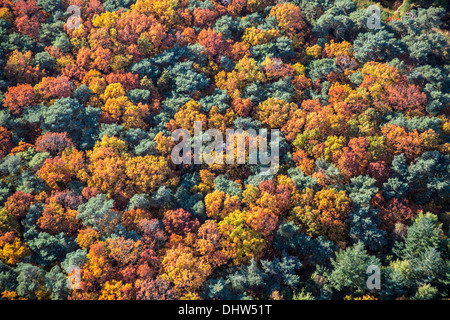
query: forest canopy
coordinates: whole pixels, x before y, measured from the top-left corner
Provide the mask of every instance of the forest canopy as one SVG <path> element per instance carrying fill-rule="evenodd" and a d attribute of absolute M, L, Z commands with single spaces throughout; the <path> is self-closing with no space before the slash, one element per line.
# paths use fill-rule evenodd
<path fill-rule="evenodd" d="M 320 300 L 413 299 L 448 299 L 450 292 L 450 64 L 449 1 L 389 1 L 308 0 L 0 0 L 0 299 L 74 300 L 257 299 Z M 177 164 L 172 161 L 173 132 L 182 128 L 192 133 L 196 122 L 225 134 L 228 129 L 279 130 L 279 171 L 262 177 L 260 164 Z M 367 270 L 374 266 L 380 270 L 381 288 L 369 288 Z M 368 20 L 373 19 L 369 4 L 381 7 L 379 28 L 369 28 Z M 66 10 L 71 4 L 80 8 L 78 18 Z"/>

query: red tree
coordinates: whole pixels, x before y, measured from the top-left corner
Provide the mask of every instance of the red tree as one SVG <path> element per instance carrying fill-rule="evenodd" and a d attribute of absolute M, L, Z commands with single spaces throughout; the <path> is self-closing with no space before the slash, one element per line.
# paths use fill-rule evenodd
<path fill-rule="evenodd" d="M 379 216 L 381 220 L 380 228 L 387 230 L 394 230 L 397 223 L 401 223 L 405 225 L 409 224 L 414 215 L 413 210 L 409 207 L 407 199 L 401 199 L 393 198 L 379 208 Z"/>
<path fill-rule="evenodd" d="M 73 147 L 74 145 L 66 132 L 61 133 L 51 132 L 47 132 L 38 138 L 36 142 L 36 151 L 41 152 L 49 152 L 53 156 L 54 156 L 60 153 L 64 150 L 69 147 Z"/>
<path fill-rule="evenodd" d="M 120 71 L 116 71 L 116 72 L 111 73 L 106 76 L 106 80 L 109 84 L 116 83 L 120 83 L 125 91 L 128 91 L 134 89 L 139 88 L 140 84 L 139 79 L 139 75 L 137 74 L 133 74 L 129 72 Z"/>
<path fill-rule="evenodd" d="M 42 80 L 37 86 L 38 93 L 45 99 L 56 99 L 65 98 L 70 96 L 72 92 L 68 77 L 61 76 L 56 78 L 52 77 L 44 77 Z"/>
<path fill-rule="evenodd" d="M 180 208 L 180 209 L 166 211 L 164 215 L 163 222 L 166 231 L 170 234 L 176 234 L 182 236 L 184 236 L 189 233 L 196 233 L 200 225 L 198 220 L 193 218 L 190 212 L 185 210 Z"/>
<path fill-rule="evenodd" d="M 5 203 L 4 208 L 7 212 L 18 218 L 22 218 L 26 215 L 29 208 L 33 200 L 34 200 L 34 196 L 30 194 L 22 192 L 23 191 L 16 191 L 14 194 L 9 197 Z"/>
<path fill-rule="evenodd" d="M 13 147 L 12 138 L 12 133 L 5 127 L 0 127 L 0 159 L 7 155 Z"/>

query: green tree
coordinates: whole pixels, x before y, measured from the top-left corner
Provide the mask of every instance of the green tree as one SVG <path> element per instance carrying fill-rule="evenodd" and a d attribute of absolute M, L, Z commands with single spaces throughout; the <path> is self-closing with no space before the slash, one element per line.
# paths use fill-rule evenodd
<path fill-rule="evenodd" d="M 370 292 L 366 284 L 368 276 L 367 271 L 369 266 L 373 265 L 381 268 L 381 263 L 379 259 L 367 253 L 362 242 L 358 242 L 353 246 L 340 251 L 336 253 L 336 258 L 331 260 L 332 269 L 326 276 L 328 281 L 327 286 L 341 293 L 353 295 L 355 294 L 360 295 Z"/>

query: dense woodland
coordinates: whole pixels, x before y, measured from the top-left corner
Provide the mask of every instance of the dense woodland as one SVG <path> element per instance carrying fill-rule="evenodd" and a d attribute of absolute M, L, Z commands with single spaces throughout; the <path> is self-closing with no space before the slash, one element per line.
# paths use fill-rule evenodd
<path fill-rule="evenodd" d="M 0 299 L 296 299 L 448 299 L 450 287 L 450 83 L 449 36 L 446 19 L 448 1 L 382 2 L 381 29 L 370 30 L 367 26 L 369 1 L 332 0 L 136 0 L 0 0 Z M 280 129 L 280 169 L 276 175 L 262 176 L 258 165 L 176 165 L 171 162 L 172 132 L 180 127 L 192 131 L 194 121 L 201 121 L 204 129 Z M 366 284 L 370 264 L 381 268 L 381 289 L 370 290 Z M 81 27 L 68 29 L 68 5 L 80 6 Z M 67 286 L 75 271 L 70 267 L 78 266 L 79 287 Z"/>

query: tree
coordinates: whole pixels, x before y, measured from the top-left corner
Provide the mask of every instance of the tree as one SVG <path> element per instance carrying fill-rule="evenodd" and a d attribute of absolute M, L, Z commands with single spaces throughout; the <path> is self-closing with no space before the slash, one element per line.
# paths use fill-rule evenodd
<path fill-rule="evenodd" d="M 370 204 L 371 200 L 378 191 L 378 189 L 375 184 L 375 179 L 360 175 L 360 176 L 351 179 L 351 184 L 348 188 L 349 192 L 349 196 L 353 203 L 353 211 L 349 214 L 350 226 L 349 235 L 353 242 L 361 241 L 372 251 L 379 251 L 385 244 L 385 233 L 382 229 L 381 221 L 378 217 L 378 211 L 372 208 Z"/>
<path fill-rule="evenodd" d="M 406 162 L 406 158 L 404 154 L 394 156 L 392 163 L 391 169 L 393 172 L 393 176 L 386 181 L 383 185 L 383 195 L 388 199 L 395 197 L 401 198 L 405 196 L 409 189 L 408 176 L 408 170 Z"/>
<path fill-rule="evenodd" d="M 297 257 L 293 256 L 289 256 L 284 253 L 281 259 L 275 257 L 272 261 L 266 260 L 261 260 L 262 268 L 264 272 L 267 279 L 266 281 L 267 285 L 266 291 L 273 294 L 276 291 L 280 291 L 282 294 L 284 287 L 287 287 L 292 290 L 292 289 L 296 288 L 300 281 L 300 277 L 296 274 L 297 270 L 302 267 L 302 263 Z"/>
<path fill-rule="evenodd" d="M 165 186 L 163 185 L 164 186 L 160 186 L 152 196 L 151 199 L 151 203 L 152 207 L 163 208 L 170 206 L 173 201 L 173 196 L 172 191 Z"/>
<path fill-rule="evenodd" d="M 251 99 L 247 98 L 245 99 L 239 98 L 234 100 L 233 99 L 232 106 L 233 110 L 240 116 L 244 117 L 248 117 L 250 114 L 252 110 L 253 106 Z"/>
<path fill-rule="evenodd" d="M 263 123 L 268 125 L 272 128 L 279 128 L 283 127 L 291 116 L 295 111 L 298 107 L 295 103 L 289 103 L 285 101 L 276 99 L 268 98 L 267 100 L 259 104 L 257 108 L 257 119 Z"/>
<path fill-rule="evenodd" d="M 87 261 L 81 271 L 80 286 L 82 290 L 73 290 L 71 297 L 73 299 L 89 299 L 98 298 L 100 294 L 99 292 L 107 281 L 111 281 L 115 277 L 112 266 L 112 262 L 108 256 L 107 246 L 102 242 L 97 242 L 91 246 L 87 254 Z"/>
<path fill-rule="evenodd" d="M 164 213 L 163 223 L 165 226 L 165 230 L 170 234 L 175 234 L 184 237 L 190 233 L 197 233 L 199 226 L 199 221 L 196 219 L 192 219 L 192 215 L 188 212 L 183 209 L 179 209 L 175 210 L 169 210 Z"/>
<path fill-rule="evenodd" d="M 418 156 L 421 152 L 421 145 L 422 143 L 421 138 L 417 130 L 411 132 L 407 132 L 404 128 L 397 126 L 388 124 L 382 128 L 382 132 L 386 139 L 387 146 L 391 149 L 394 154 L 404 154 L 408 160 L 410 160 Z"/>
<path fill-rule="evenodd" d="M 337 191 L 331 188 L 320 190 L 314 195 L 313 190 L 307 188 L 300 201 L 298 206 L 293 209 L 293 213 L 296 219 L 300 222 L 307 234 L 312 235 L 326 235 L 331 241 L 343 241 L 345 237 L 346 226 L 345 222 L 350 212 L 350 200 L 345 191 Z"/>
<path fill-rule="evenodd" d="M 141 157 L 134 157 L 127 160 L 125 164 L 125 174 L 132 182 L 132 186 L 136 194 L 137 193 L 152 193 L 157 189 L 169 178 L 170 170 L 168 167 L 167 161 L 163 157 L 159 157 L 148 155 Z"/>
<path fill-rule="evenodd" d="M 299 38 L 297 41 L 303 42 L 303 38 L 306 32 L 300 32 L 304 29 L 306 29 L 306 24 L 303 19 L 303 14 L 298 6 L 292 3 L 285 3 L 281 4 L 278 4 L 270 10 L 270 16 L 273 16 L 277 19 L 279 28 L 288 35 L 294 35 Z"/>
<path fill-rule="evenodd" d="M 245 221 L 246 217 L 246 213 L 238 210 L 235 210 L 222 220 L 218 224 L 220 232 L 225 236 L 224 245 L 224 249 L 228 258 L 233 259 L 234 264 L 239 264 L 248 261 L 252 258 L 256 258 L 260 257 L 266 244 L 260 235 L 248 226 Z"/>
<path fill-rule="evenodd" d="M 54 156 L 59 154 L 67 148 L 73 147 L 74 145 L 66 132 L 61 133 L 53 132 L 47 132 L 43 135 L 38 137 L 36 141 L 36 152 L 47 152 Z"/>
<path fill-rule="evenodd" d="M 25 193 L 21 191 L 17 191 L 7 199 L 4 205 L 4 209 L 10 214 L 18 218 L 24 218 L 26 215 L 34 199 L 33 195 Z"/>
<path fill-rule="evenodd" d="M 197 290 L 201 287 L 211 271 L 211 266 L 207 263 L 195 256 L 191 248 L 181 245 L 170 249 L 168 249 L 161 262 L 162 263 L 163 273 L 161 277 L 173 283 L 174 285 L 174 290 L 180 295 L 186 294 Z"/>
<path fill-rule="evenodd" d="M 32 252 L 32 261 L 43 266 L 51 265 L 58 261 L 64 260 L 67 253 L 73 251 L 77 245 L 74 240 L 65 236 L 62 232 L 55 235 L 51 235 L 46 232 L 39 232 L 35 226 L 34 226 L 24 233 L 24 238 L 28 246 Z"/>
<path fill-rule="evenodd" d="M 240 205 L 239 200 L 237 195 L 231 196 L 223 191 L 218 190 L 214 190 L 206 195 L 204 200 L 205 204 L 205 208 L 207 216 L 218 220 L 222 219 L 230 213 L 235 210 L 240 209 Z"/>
<path fill-rule="evenodd" d="M 412 59 L 421 63 L 425 63 L 429 58 L 429 56 L 433 56 L 433 52 L 434 53 L 441 49 L 445 47 L 446 43 L 445 38 L 441 34 L 433 32 L 427 34 L 413 35 L 409 35 L 402 37 L 402 41 L 405 43 L 408 48 L 409 54 Z"/>
<path fill-rule="evenodd" d="M 151 92 L 149 90 L 143 89 L 134 89 L 127 92 L 127 96 L 132 102 L 136 104 L 141 103 L 145 104 L 149 102 L 151 96 Z"/>
<path fill-rule="evenodd" d="M 14 7 L 14 12 L 16 16 L 18 16 L 15 20 L 15 25 L 19 32 L 34 38 L 36 37 L 41 23 L 45 20 L 45 16 L 38 6 L 36 0 L 28 1 L 21 0 L 16 3 Z"/>
<path fill-rule="evenodd" d="M 200 256 L 204 257 L 204 258 L 213 268 L 218 267 L 227 263 L 228 259 L 225 253 L 222 249 L 224 239 L 222 234 L 220 233 L 217 222 L 213 220 L 206 220 L 200 227 L 198 231 L 195 246 L 196 250 Z"/>
<path fill-rule="evenodd" d="M 275 295 L 277 291 L 284 296 L 291 297 L 293 288 L 295 288 L 299 281 L 299 276 L 295 273 L 303 265 L 297 257 L 286 255 L 284 252 L 281 258 L 276 257 L 272 260 L 260 260 L 259 264 L 256 259 L 251 259 L 249 263 L 241 266 L 234 272 L 227 275 L 226 279 L 220 278 L 209 281 L 207 289 L 207 294 L 214 294 L 211 298 L 226 297 L 235 299 L 244 298 L 248 295 L 255 297 Z"/>
<path fill-rule="evenodd" d="M 228 287 L 228 282 L 222 278 L 218 278 L 220 279 L 210 279 L 206 281 L 204 287 L 203 291 L 203 295 L 206 299 L 229 300 L 233 297 Z"/>
<path fill-rule="evenodd" d="M 37 0 L 37 4 L 43 11 L 48 12 L 52 12 L 61 9 L 62 1 L 60 0 L 45 0 L 47 1 L 41 0 Z"/>
<path fill-rule="evenodd" d="M 12 148 L 13 148 L 12 139 L 12 133 L 5 127 L 1 126 L 0 129 L 0 158 L 2 158 L 7 155 Z"/>
<path fill-rule="evenodd" d="M 415 300 L 431 300 L 435 299 L 438 293 L 438 289 L 431 286 L 432 285 L 426 284 L 424 285 L 419 287 L 417 292 L 413 297 L 412 299 Z"/>
<path fill-rule="evenodd" d="M 410 112 L 424 113 L 425 109 L 426 102 L 427 102 L 425 93 L 421 92 L 420 87 L 414 85 L 410 85 L 404 82 L 400 82 L 400 83 L 394 86 L 389 86 L 387 89 L 387 99 L 394 110 L 400 110 Z"/>
<path fill-rule="evenodd" d="M 136 295 L 137 300 L 173 300 L 176 295 L 170 282 L 160 277 L 155 278 L 157 279 L 147 279 L 143 281 L 140 285 L 139 290 Z"/>
<path fill-rule="evenodd" d="M 125 198 L 124 184 L 126 180 L 125 169 L 125 161 L 124 156 L 128 150 L 128 148 L 125 142 L 115 137 L 108 138 L 108 136 L 104 135 L 101 141 L 97 142 L 93 150 L 87 153 L 88 163 L 88 171 L 80 172 L 80 177 L 82 180 L 87 182 L 88 186 L 96 188 L 102 192 L 108 193 L 110 195 L 120 195 Z"/>
<path fill-rule="evenodd" d="M 377 251 L 381 249 L 386 243 L 385 236 L 385 232 L 377 228 L 377 223 L 378 225 L 380 219 L 378 218 L 377 211 L 373 209 L 366 205 L 360 207 L 356 207 L 349 215 L 350 223 L 350 229 L 349 233 L 350 237 L 353 241 L 361 241 L 372 251 Z"/>
<path fill-rule="evenodd" d="M 401 42 L 396 39 L 394 34 L 383 29 L 375 32 L 360 33 L 354 42 L 353 49 L 355 58 L 362 62 L 377 61 L 387 61 L 404 52 Z"/>
<path fill-rule="evenodd" d="M 414 211 L 410 208 L 408 199 L 402 199 L 392 198 L 384 206 L 380 208 L 379 216 L 382 222 L 381 225 L 382 228 L 388 230 L 394 230 L 399 223 L 403 225 L 409 225 L 411 220 L 414 216 Z"/>
<path fill-rule="evenodd" d="M 9 87 L 6 93 L 5 92 L 4 104 L 6 108 L 10 109 L 13 113 L 18 115 L 21 114 L 24 109 L 29 107 L 36 103 L 36 99 L 35 94 L 31 85 L 27 84 L 23 84 L 15 87 Z"/>
<path fill-rule="evenodd" d="M 272 233 L 276 228 L 278 223 L 278 216 L 274 212 L 267 208 L 263 208 L 256 206 L 250 208 L 247 214 L 247 218 L 246 220 L 248 225 L 253 228 L 256 232 L 260 233 L 265 237 L 270 237 Z"/>
<path fill-rule="evenodd" d="M 57 156 L 53 158 L 49 158 L 44 161 L 44 163 L 38 171 L 37 176 L 43 180 L 53 189 L 60 189 L 72 179 L 78 175 L 84 167 L 84 154 L 76 149 L 68 149 L 62 152 L 61 156 Z"/>
<path fill-rule="evenodd" d="M 120 83 L 125 91 L 128 91 L 138 89 L 140 85 L 139 76 L 138 74 L 134 74 L 129 72 L 120 71 L 117 71 L 107 74 L 105 78 L 108 83 L 108 84 L 119 83 Z M 139 90 L 143 90 L 145 89 L 141 89 Z"/>
<path fill-rule="evenodd" d="M 446 85 L 446 79 L 444 71 L 440 68 L 427 65 L 418 67 L 411 72 L 408 76 L 408 80 L 412 82 L 417 85 L 420 85 L 427 96 L 428 105 L 426 107 L 427 112 L 433 115 L 435 115 L 444 109 L 450 98 L 448 94 L 444 93 Z"/>
<path fill-rule="evenodd" d="M 229 97 L 226 92 L 227 91 L 223 90 L 216 89 L 212 95 L 210 95 L 206 96 L 199 101 L 202 107 L 202 110 L 206 112 L 210 112 L 212 108 L 212 107 L 216 106 L 217 107 L 219 112 L 222 113 L 229 107 L 228 100 L 229 102 Z"/>
<path fill-rule="evenodd" d="M 363 137 L 354 138 L 349 141 L 348 146 L 343 148 L 341 157 L 337 160 L 338 164 L 338 167 L 345 177 L 352 177 L 364 173 L 367 169 L 371 155 L 367 150 L 369 146 L 368 140 Z"/>
<path fill-rule="evenodd" d="M 202 73 L 196 72 L 193 68 L 193 62 L 180 62 L 182 63 L 177 63 L 174 67 L 169 69 L 167 74 L 169 78 L 170 76 L 172 89 L 179 94 L 186 94 L 191 96 L 197 91 L 205 90 L 211 81 Z"/>
<path fill-rule="evenodd" d="M 104 8 L 108 11 L 114 11 L 118 10 L 122 8 L 127 10 L 132 3 L 132 1 L 126 0 L 109 0 L 104 2 Z"/>
<path fill-rule="evenodd" d="M 227 280 L 231 284 L 231 288 L 241 294 L 245 295 L 246 291 L 251 293 L 256 294 L 261 291 L 265 283 L 265 278 L 264 273 L 259 266 L 257 260 L 251 259 L 249 263 L 241 267 L 238 271 L 234 273 L 229 275 Z"/>
<path fill-rule="evenodd" d="M 316 81 L 317 79 L 322 80 L 329 74 L 336 69 L 335 59 L 319 59 L 317 60 L 313 60 L 307 67 L 308 76 L 310 77 L 312 81 Z"/>
<path fill-rule="evenodd" d="M 127 230 L 128 231 L 134 230 L 138 227 L 139 222 L 145 219 L 151 219 L 151 214 L 148 210 L 137 208 L 133 209 L 131 209 L 126 211 L 122 214 L 121 223 Z"/>
<path fill-rule="evenodd" d="M 239 24 L 238 20 L 233 17 L 229 15 L 224 15 L 219 18 L 216 21 L 214 25 L 214 29 L 217 33 L 221 33 L 223 38 L 228 39 L 236 39 L 239 31 Z"/>
<path fill-rule="evenodd" d="M 64 160 L 60 157 L 56 157 L 54 158 L 46 159 L 44 163 L 37 173 L 37 176 L 41 179 L 46 182 L 46 183 L 50 188 L 54 189 L 63 188 L 61 187 L 69 182 L 72 177 L 72 175 Z"/>
<path fill-rule="evenodd" d="M 37 226 L 42 230 L 47 232 L 50 234 L 55 235 L 63 232 L 68 235 L 74 235 L 79 228 L 80 224 L 76 217 L 77 217 L 77 211 L 70 208 L 64 208 L 57 200 L 57 199 L 52 198 L 48 204 L 46 204 L 44 210 L 39 218 L 37 222 Z"/>
<path fill-rule="evenodd" d="M 11 265 L 15 265 L 21 261 L 30 254 L 28 247 L 18 238 L 16 236 L 13 232 L 8 232 L 1 236 L 0 237 L 0 260 L 7 264 Z"/>
<path fill-rule="evenodd" d="M 324 53 L 327 58 L 336 58 L 340 56 L 346 56 L 348 57 L 350 55 L 351 43 L 347 41 L 344 41 L 336 43 L 332 39 L 330 43 L 326 43 L 324 47 Z"/>
<path fill-rule="evenodd" d="M 108 48 L 104 48 L 100 46 L 98 46 L 92 53 L 91 58 L 92 56 L 92 66 L 96 69 L 100 71 L 100 72 L 107 73 L 110 71 L 112 56 L 111 52 Z"/>
<path fill-rule="evenodd" d="M 322 37 L 332 34 L 336 39 L 341 40 L 352 38 L 352 33 L 354 29 L 354 22 L 350 19 L 349 14 L 353 12 L 356 8 L 355 4 L 350 1 L 337 1 L 332 7 L 330 1 L 315 1 L 320 3 L 319 8 L 326 9 L 325 13 L 319 16 L 321 11 L 310 13 L 310 15 L 317 15 L 318 17 L 314 24 L 312 30 L 317 36 Z M 315 2 L 311 3 L 303 3 L 301 7 L 302 8 L 306 6 L 310 7 L 310 11 L 314 8 Z"/>
<path fill-rule="evenodd" d="M 240 198 L 242 194 L 242 190 L 240 186 L 240 185 L 233 181 L 229 180 L 227 176 L 225 175 L 218 175 L 214 180 L 214 187 L 216 190 L 223 191 L 231 196 L 238 196 L 238 198 Z"/>
<path fill-rule="evenodd" d="M 49 291 L 50 295 L 50 299 L 55 300 L 64 300 L 68 298 L 69 292 L 69 288 L 67 284 L 67 276 L 61 269 L 57 264 L 50 271 L 45 274 L 45 288 Z"/>
<path fill-rule="evenodd" d="M 53 72 L 54 68 L 56 65 L 56 59 L 50 55 L 47 51 L 42 51 L 44 52 L 37 52 L 33 59 L 33 63 L 34 65 L 39 67 L 39 69 L 44 70 L 49 74 L 49 73 Z"/>
<path fill-rule="evenodd" d="M 407 1 L 401 8 L 383 6 L 379 30 L 369 30 L 367 22 L 374 18 L 367 1 L 335 0 L 104 0 L 0 0 L 0 165 L 0 299 L 72 299 L 76 300 L 143 299 L 346 299 L 446 299 L 449 293 L 448 237 L 450 180 L 449 53 L 443 20 L 446 12 L 437 1 Z M 192 145 L 201 137 L 194 137 L 194 121 L 200 121 L 205 129 L 246 131 L 248 145 L 261 139 L 265 129 L 281 131 L 278 174 L 262 175 L 264 165 L 232 164 L 207 164 L 175 165 L 171 160 L 174 130 L 184 129 L 190 132 Z M 382 288 L 374 292 L 366 287 L 367 267 L 374 262 L 380 268 Z M 80 7 L 81 25 L 73 30 L 67 20 L 66 3 Z M 79 276 L 80 290 L 70 290 L 67 279 Z M 252 138 L 251 130 L 261 135 Z M 231 138 L 243 138 L 237 132 Z"/>
<path fill-rule="evenodd" d="M 197 39 L 198 43 L 206 49 L 206 53 L 214 60 L 218 61 L 219 56 L 223 55 L 226 48 L 226 43 L 223 41 L 221 33 L 217 33 L 212 29 L 202 29 L 199 34 Z"/>
<path fill-rule="evenodd" d="M 87 203 L 83 204 L 78 207 L 78 212 L 76 217 L 82 221 L 83 225 L 91 227 L 95 230 L 101 232 L 112 232 L 118 222 L 118 214 L 113 208 L 113 199 L 109 200 L 105 194 L 100 194 L 90 199 L 89 199 Z"/>

